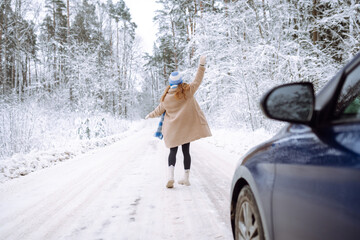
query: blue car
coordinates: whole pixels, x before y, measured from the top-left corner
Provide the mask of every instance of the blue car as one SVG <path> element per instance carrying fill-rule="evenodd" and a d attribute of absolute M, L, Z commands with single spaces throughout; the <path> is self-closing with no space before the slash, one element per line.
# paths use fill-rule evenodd
<path fill-rule="evenodd" d="M 234 238 L 239 239 L 268 240 L 272 239 L 281 240 L 325 240 L 360 239 L 360 53 L 349 63 L 315 96 L 312 84 L 303 82 L 281 85 L 271 90 L 262 98 L 261 107 L 267 117 L 289 123 L 273 138 L 249 151 L 240 161 L 234 173 L 231 189 L 231 221 Z"/>

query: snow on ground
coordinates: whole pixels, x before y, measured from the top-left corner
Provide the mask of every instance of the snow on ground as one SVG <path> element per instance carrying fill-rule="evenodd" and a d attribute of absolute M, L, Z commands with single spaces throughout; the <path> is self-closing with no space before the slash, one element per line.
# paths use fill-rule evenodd
<path fill-rule="evenodd" d="M 214 129 L 212 131 L 213 137 L 204 139 L 209 143 L 213 144 L 217 147 L 222 148 L 229 152 L 237 154 L 240 156 L 245 154 L 249 150 L 258 144 L 266 140 L 271 138 L 273 134 L 268 132 L 263 129 L 259 129 L 253 132 L 248 129 Z"/>
<path fill-rule="evenodd" d="M 166 189 L 168 150 L 161 141 L 152 136 L 157 124 L 157 119 L 139 122 L 114 144 L 92 150 L 50 167 L 0 184 L 0 239 L 197 239 L 232 239 L 229 217 L 229 192 L 232 175 L 240 152 L 246 152 L 250 141 L 266 140 L 268 136 L 265 132 L 261 140 L 262 132 L 254 133 L 240 131 L 245 137 L 237 136 L 233 130 L 231 135 L 224 130 L 213 131 L 214 137 L 197 141 L 191 144 L 192 168 L 190 176 L 191 187 L 176 184 L 174 189 Z M 177 181 L 183 174 L 182 154 L 180 149 L 177 154 L 178 159 L 174 174 Z M 234 146 L 237 150 L 229 151 L 229 146 Z"/>
<path fill-rule="evenodd" d="M 125 138 L 144 127 L 145 122 L 143 121 L 133 122 L 129 129 L 123 133 L 104 138 L 87 140 L 80 141 L 80 140 L 73 141 L 63 148 L 54 148 L 47 151 L 34 151 L 28 154 L 16 154 L 11 157 L 0 162 L 0 184 L 8 180 L 26 175 L 32 172 L 55 165 L 59 163 L 75 157 L 86 152 L 112 144 Z M 251 148 L 257 144 L 271 137 L 271 135 L 263 129 L 259 129 L 253 132 L 246 129 L 213 129 L 212 131 L 213 137 L 205 139 L 205 141 L 232 153 L 243 155 Z"/>
<path fill-rule="evenodd" d="M 57 164 L 94 149 L 100 148 L 111 144 L 125 138 L 142 127 L 143 123 L 141 122 L 134 122 L 131 127 L 122 133 L 108 137 L 91 139 L 92 140 L 71 140 L 66 146 L 54 148 L 44 151 L 33 151 L 27 154 L 15 154 L 10 158 L 0 161 L 0 184 L 8 180 L 29 174 L 29 173 L 43 169 Z"/>

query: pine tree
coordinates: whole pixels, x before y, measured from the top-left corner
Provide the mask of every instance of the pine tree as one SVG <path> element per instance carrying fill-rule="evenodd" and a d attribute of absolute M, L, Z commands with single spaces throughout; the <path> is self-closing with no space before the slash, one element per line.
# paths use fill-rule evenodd
<path fill-rule="evenodd" d="M 88 0 L 83 0 L 79 10 L 76 15 L 73 23 L 71 29 L 72 35 L 77 43 L 78 44 L 88 44 L 88 46 L 92 48 L 96 48 L 99 44 L 101 39 L 101 32 L 99 32 L 99 24 L 98 19 L 95 12 L 96 6 L 88 2 Z"/>

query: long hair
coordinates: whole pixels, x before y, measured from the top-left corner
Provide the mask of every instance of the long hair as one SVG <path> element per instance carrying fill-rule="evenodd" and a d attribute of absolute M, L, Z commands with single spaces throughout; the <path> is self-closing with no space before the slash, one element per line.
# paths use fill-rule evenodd
<path fill-rule="evenodd" d="M 183 98 L 186 99 L 186 90 L 187 92 L 190 88 L 189 84 L 185 83 L 180 83 L 176 89 L 175 94 L 175 98 L 179 100 Z M 165 90 L 161 98 L 161 102 L 164 101 L 165 98 L 170 88 L 170 86 L 168 86 Z"/>

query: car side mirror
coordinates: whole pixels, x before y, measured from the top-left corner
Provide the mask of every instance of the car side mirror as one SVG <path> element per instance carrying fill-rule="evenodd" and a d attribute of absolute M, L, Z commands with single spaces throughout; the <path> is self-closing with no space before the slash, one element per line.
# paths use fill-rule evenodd
<path fill-rule="evenodd" d="M 294 123 L 310 124 L 313 114 L 314 110 L 315 100 L 314 89 L 312 83 L 302 82 L 304 83 L 297 83 L 285 84 L 274 88 L 264 95 L 261 101 L 261 107 L 263 111 L 266 116 L 272 119 Z"/>

